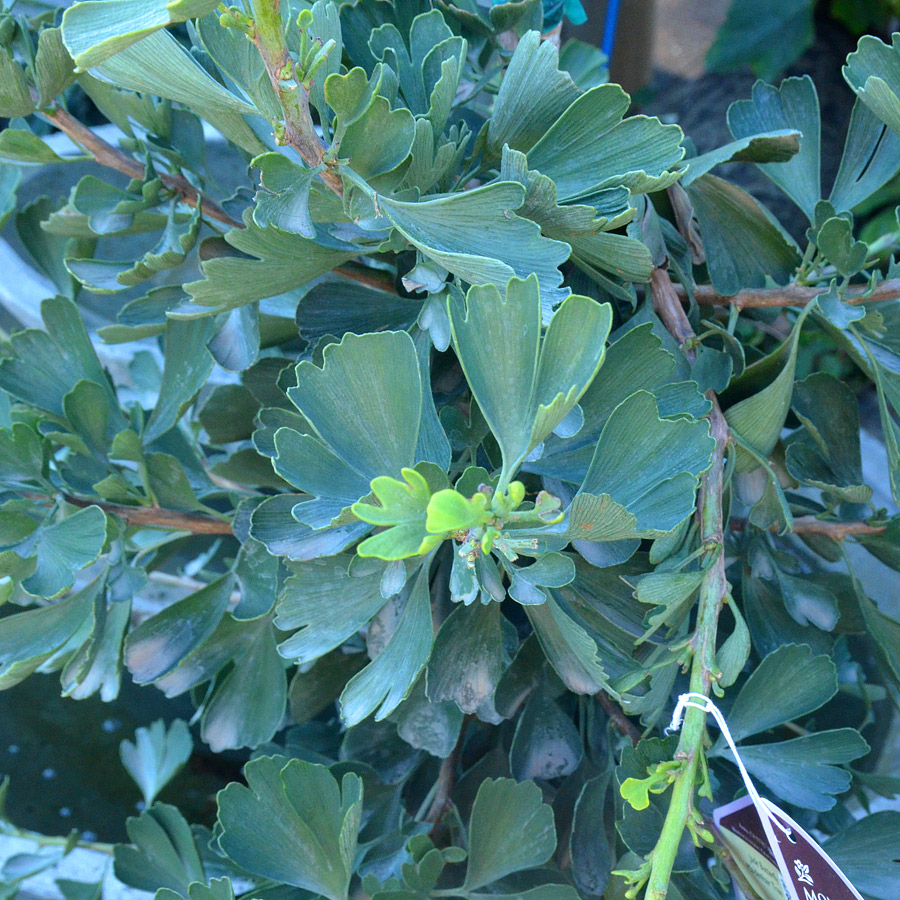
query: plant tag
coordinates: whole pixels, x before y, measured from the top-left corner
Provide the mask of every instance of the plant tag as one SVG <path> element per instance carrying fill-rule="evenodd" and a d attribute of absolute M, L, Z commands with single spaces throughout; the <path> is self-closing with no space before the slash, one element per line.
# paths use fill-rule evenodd
<path fill-rule="evenodd" d="M 695 693 L 686 693 L 679 698 L 669 731 L 679 730 L 686 707 L 694 707 L 712 715 L 730 749 L 749 794 L 714 811 L 714 823 L 723 842 L 728 848 L 743 881 L 743 890 L 753 895 L 753 900 L 864 900 L 859 893 L 815 840 L 785 813 L 758 793 L 744 765 L 722 713 L 708 697 Z"/>
<path fill-rule="evenodd" d="M 816 841 L 785 813 L 769 801 L 762 801 L 767 811 L 778 827 L 774 828 L 776 847 L 771 846 L 753 798 L 746 796 L 715 810 L 713 816 L 717 830 L 749 888 L 762 900 L 862 900 L 861 896 Z"/>

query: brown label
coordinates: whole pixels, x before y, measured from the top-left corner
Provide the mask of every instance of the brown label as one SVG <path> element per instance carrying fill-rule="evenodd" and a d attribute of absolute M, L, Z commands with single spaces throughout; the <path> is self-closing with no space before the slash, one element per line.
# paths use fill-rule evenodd
<path fill-rule="evenodd" d="M 771 848 L 758 812 L 749 796 L 715 810 L 714 821 L 724 841 L 742 872 L 749 869 L 755 881 L 766 889 L 766 899 L 781 900 L 772 893 L 772 873 L 779 873 L 785 895 L 791 900 L 864 900 L 817 843 L 795 822 L 781 810 L 764 800 L 773 818 L 784 827 L 772 826 L 777 843 L 776 847 Z"/>

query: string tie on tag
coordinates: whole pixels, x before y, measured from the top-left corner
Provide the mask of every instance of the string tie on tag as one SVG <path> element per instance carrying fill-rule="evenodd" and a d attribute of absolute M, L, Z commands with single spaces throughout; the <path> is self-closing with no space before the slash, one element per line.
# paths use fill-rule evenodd
<path fill-rule="evenodd" d="M 746 788 L 759 814 L 768 838 L 774 845 L 775 837 L 771 827 L 772 822 L 793 842 L 792 831 L 771 814 L 766 803 L 757 791 L 743 762 L 723 714 L 710 698 L 696 692 L 689 692 L 681 695 L 675 708 L 670 725 L 665 731 L 666 734 L 680 731 L 686 708 L 697 708 L 713 717 L 732 754 Z"/>

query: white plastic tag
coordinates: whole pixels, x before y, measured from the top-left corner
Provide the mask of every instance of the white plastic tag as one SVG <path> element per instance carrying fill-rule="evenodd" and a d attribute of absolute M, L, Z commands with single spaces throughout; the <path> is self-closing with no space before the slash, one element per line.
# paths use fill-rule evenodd
<path fill-rule="evenodd" d="M 670 730 L 679 730 L 685 707 L 699 708 L 713 716 L 730 748 L 748 791 L 748 795 L 715 810 L 714 823 L 721 839 L 727 848 L 745 883 L 745 889 L 757 896 L 753 900 L 864 900 L 834 862 L 808 833 L 775 804 L 759 795 L 743 763 L 721 712 L 710 699 L 701 694 L 682 694 L 674 714 Z"/>

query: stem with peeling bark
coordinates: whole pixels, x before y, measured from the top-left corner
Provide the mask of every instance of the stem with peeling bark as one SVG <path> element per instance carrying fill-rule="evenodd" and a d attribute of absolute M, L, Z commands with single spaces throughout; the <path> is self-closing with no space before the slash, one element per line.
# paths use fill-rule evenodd
<path fill-rule="evenodd" d="M 729 438 L 728 427 L 713 391 L 706 393 L 713 406 L 709 415 L 711 433 L 716 442 L 711 469 L 702 477 L 698 500 L 698 512 L 701 528 L 701 539 L 705 548 L 703 578 L 700 586 L 697 618 L 691 643 L 692 659 L 690 690 L 708 696 L 717 671 L 715 660 L 718 618 L 729 589 L 725 572 L 723 502 L 726 446 Z M 665 900 L 679 845 L 685 828 L 693 817 L 695 784 L 706 732 L 704 711 L 690 707 L 686 713 L 674 759 L 682 764 L 675 772 L 671 798 L 665 821 L 657 843 L 647 859 L 650 867 L 645 900 Z M 656 268 L 651 277 L 651 290 L 655 311 L 682 346 L 695 336 L 666 270 Z M 693 355 L 689 345 L 685 352 Z"/>
<path fill-rule="evenodd" d="M 711 305 L 734 306 L 740 309 L 752 308 L 803 307 L 814 297 L 827 292 L 828 288 L 812 286 L 790 285 L 780 288 L 743 290 L 732 296 L 723 295 L 710 285 L 697 285 L 694 294 L 697 302 L 702 305 Z M 891 279 L 883 282 L 867 293 L 868 288 L 864 286 L 853 287 L 853 293 L 844 296 L 844 302 L 853 305 L 862 303 L 891 301 L 900 298 L 900 279 Z M 672 288 L 683 302 L 688 298 L 684 289 L 679 285 Z"/>
<path fill-rule="evenodd" d="M 147 506 L 130 506 L 80 498 L 64 494 L 65 503 L 82 508 L 96 506 L 105 512 L 120 517 L 129 524 L 147 527 L 155 527 L 206 535 L 232 535 L 233 531 L 231 523 L 224 519 L 218 519 L 208 515 L 188 513 L 164 508 Z"/>
<path fill-rule="evenodd" d="M 791 533 L 800 534 L 814 534 L 828 537 L 841 542 L 848 537 L 860 535 L 876 535 L 884 533 L 886 529 L 886 525 L 874 525 L 864 521 L 832 521 L 820 519 L 812 515 L 794 518 Z M 729 521 L 729 529 L 737 531 L 744 531 L 748 525 L 746 518 L 734 517 Z M 778 526 L 771 526 L 774 531 Z"/>
<path fill-rule="evenodd" d="M 97 163 L 120 172 L 132 178 L 143 180 L 145 176 L 144 166 L 137 160 L 129 156 L 102 139 L 87 126 L 61 108 L 41 111 L 42 117 L 65 133 L 68 137 L 91 154 Z M 161 174 L 159 177 L 165 186 L 179 195 L 183 202 L 194 208 L 199 206 L 201 213 L 210 219 L 235 227 L 241 227 L 241 223 L 232 218 L 218 203 L 202 196 L 198 190 L 181 175 Z"/>
<path fill-rule="evenodd" d="M 315 129 L 310 113 L 308 89 L 303 85 L 292 80 L 293 62 L 286 43 L 284 20 L 282 16 L 280 0 L 251 0 L 255 30 L 254 40 L 265 66 L 284 115 L 284 127 L 283 142 L 297 151 L 307 165 L 314 167 L 322 164 L 325 153 L 325 148 Z M 343 184 L 339 175 L 327 169 L 321 173 L 322 180 L 338 197 L 343 195 Z"/>

